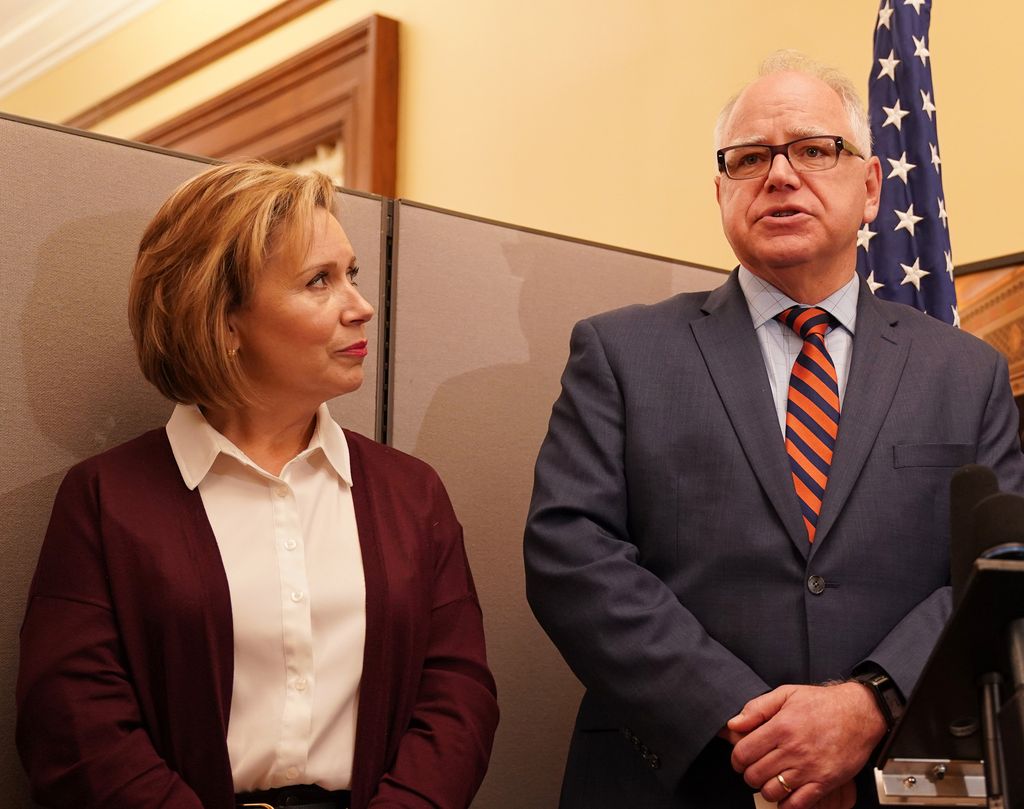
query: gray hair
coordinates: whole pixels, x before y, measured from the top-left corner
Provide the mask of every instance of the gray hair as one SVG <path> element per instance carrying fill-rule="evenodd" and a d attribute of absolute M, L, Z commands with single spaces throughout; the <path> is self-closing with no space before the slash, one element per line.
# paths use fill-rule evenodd
<path fill-rule="evenodd" d="M 781 72 L 797 72 L 809 75 L 822 81 L 838 94 L 849 118 L 852 144 L 861 154 L 867 156 L 871 153 L 872 141 L 868 115 L 852 82 L 836 68 L 825 65 L 795 50 L 780 50 L 764 58 L 759 69 L 759 77 Z M 715 150 L 722 148 L 725 128 L 737 101 L 750 82 L 727 102 L 719 114 L 714 131 Z"/>

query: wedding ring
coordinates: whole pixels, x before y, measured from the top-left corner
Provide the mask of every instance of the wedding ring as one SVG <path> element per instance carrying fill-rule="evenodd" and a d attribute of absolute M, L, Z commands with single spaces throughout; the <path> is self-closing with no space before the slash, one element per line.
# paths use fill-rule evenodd
<path fill-rule="evenodd" d="M 787 782 L 781 773 L 776 776 L 777 780 L 783 788 L 787 793 L 793 793 L 793 788 Z"/>

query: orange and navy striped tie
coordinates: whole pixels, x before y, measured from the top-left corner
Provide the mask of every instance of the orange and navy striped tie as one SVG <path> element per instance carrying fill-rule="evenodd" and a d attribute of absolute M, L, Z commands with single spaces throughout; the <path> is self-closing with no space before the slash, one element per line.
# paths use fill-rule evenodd
<path fill-rule="evenodd" d="M 833 323 L 832 315 L 819 308 L 791 307 L 776 316 L 779 321 L 794 330 L 803 340 L 803 347 L 793 366 L 788 392 L 785 439 L 794 484 L 801 507 L 809 541 L 814 542 L 817 521 L 827 483 L 837 435 L 840 406 L 835 366 L 825 346 L 824 336 Z"/>

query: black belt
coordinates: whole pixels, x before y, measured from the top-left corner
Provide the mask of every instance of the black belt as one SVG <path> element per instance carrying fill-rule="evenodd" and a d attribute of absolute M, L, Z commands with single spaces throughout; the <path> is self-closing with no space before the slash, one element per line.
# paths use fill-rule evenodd
<path fill-rule="evenodd" d="M 351 793 L 347 791 L 329 791 L 314 785 L 300 785 L 296 786 L 238 794 L 235 797 L 237 808 L 250 807 L 254 809 L 349 809 Z"/>

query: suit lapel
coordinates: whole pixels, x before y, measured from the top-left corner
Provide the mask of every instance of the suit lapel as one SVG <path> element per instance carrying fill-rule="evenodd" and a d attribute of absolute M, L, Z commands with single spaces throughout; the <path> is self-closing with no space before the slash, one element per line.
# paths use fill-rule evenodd
<path fill-rule="evenodd" d="M 814 546 L 820 546 L 842 510 L 873 447 L 893 401 L 910 348 L 910 338 L 896 330 L 898 318 L 888 317 L 879 302 L 861 282 L 851 367 L 846 389 L 833 461 L 817 527 Z"/>
<path fill-rule="evenodd" d="M 725 284 L 710 293 L 704 306 L 705 318 L 690 323 L 692 331 L 729 418 L 751 466 L 795 545 L 805 557 L 808 553 L 808 544 L 799 506 L 793 486 L 789 464 L 765 366 L 746 302 L 738 283 L 737 275 L 734 271 Z"/>

